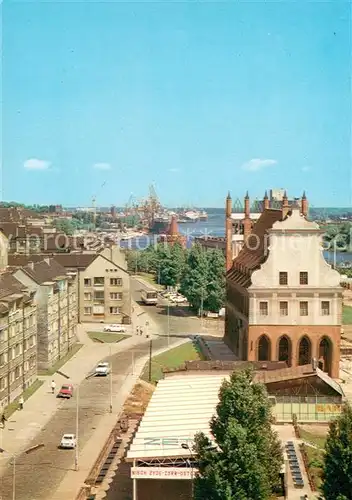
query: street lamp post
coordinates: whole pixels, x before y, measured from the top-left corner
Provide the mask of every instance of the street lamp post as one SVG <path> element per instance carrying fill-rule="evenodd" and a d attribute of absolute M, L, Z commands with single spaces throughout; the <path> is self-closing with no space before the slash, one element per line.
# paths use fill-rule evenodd
<path fill-rule="evenodd" d="M 109 374 L 110 392 L 110 413 L 112 413 L 113 405 L 113 394 L 112 375 L 112 370 L 111 355 L 112 357 L 111 345 L 109 348 L 110 370 Z"/>
<path fill-rule="evenodd" d="M 79 386 L 77 387 L 76 406 L 76 438 L 75 457 L 75 470 L 78 471 L 79 448 L 79 400 Z"/>
<path fill-rule="evenodd" d="M 10 456 L 12 456 L 13 474 L 12 489 L 12 500 L 16 500 L 16 454 L 11 455 L 11 454 L 2 448 L 0 448 L 0 453 L 4 453 Z M 46 445 L 43 444 L 38 444 L 24 451 L 25 454 L 29 454 L 42 448 Z"/>
<path fill-rule="evenodd" d="M 168 343 L 168 347 L 170 344 L 170 305 L 169 298 L 167 298 L 167 327 Z"/>

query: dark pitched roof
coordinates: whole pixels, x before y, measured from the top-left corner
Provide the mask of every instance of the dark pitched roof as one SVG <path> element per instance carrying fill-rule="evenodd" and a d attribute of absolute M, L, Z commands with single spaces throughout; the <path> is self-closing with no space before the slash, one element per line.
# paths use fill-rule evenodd
<path fill-rule="evenodd" d="M 15 278 L 11 272 L 0 273 L 0 301 L 14 294 L 23 294 L 28 289 L 22 283 Z"/>
<path fill-rule="evenodd" d="M 250 277 L 253 271 L 259 267 L 267 259 L 268 251 L 266 244 L 266 236 L 275 222 L 282 220 L 282 211 L 275 209 L 266 209 L 261 215 L 255 225 L 252 232 L 249 236 L 238 256 L 234 259 L 232 267 L 227 274 L 227 279 L 228 279 L 237 283 L 244 287 L 250 286 Z"/>
<path fill-rule="evenodd" d="M 71 269 L 72 268 L 84 269 L 88 267 L 98 256 L 98 254 L 78 253 L 64 253 L 55 255 L 55 258 L 60 265 L 67 269 L 67 268 Z"/>
<path fill-rule="evenodd" d="M 46 282 L 55 280 L 59 277 L 66 276 L 67 274 L 65 268 L 59 264 L 54 258 L 50 258 L 35 263 L 31 266 L 29 265 L 23 268 L 23 271 L 37 283 L 42 284 Z"/>
<path fill-rule="evenodd" d="M 9 253 L 8 256 L 8 265 L 12 267 L 23 267 L 27 266 L 29 262 L 39 262 L 49 257 L 47 254 L 33 254 L 29 255 L 19 254 L 14 253 L 16 254 Z"/>

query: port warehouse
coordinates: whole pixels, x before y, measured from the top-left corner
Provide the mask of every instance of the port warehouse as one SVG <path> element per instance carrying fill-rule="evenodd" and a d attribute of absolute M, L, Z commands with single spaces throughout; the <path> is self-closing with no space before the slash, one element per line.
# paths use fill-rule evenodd
<path fill-rule="evenodd" d="M 219 391 L 223 380 L 229 378 L 234 369 L 240 369 L 250 364 L 245 362 L 231 362 L 192 361 L 186 363 L 181 370 L 165 373 L 165 378 L 159 382 L 128 451 L 126 458 L 131 467 L 130 471 L 133 482 L 133 500 L 153 500 L 157 498 L 166 498 L 170 500 L 182 498 L 191 499 L 192 482 L 197 471 L 197 464 L 192 454 L 193 441 L 196 433 L 203 432 L 211 439 L 209 422 L 216 410 Z M 306 365 L 295 368 L 280 367 L 274 362 L 265 364 L 253 363 L 255 371 L 255 380 L 266 385 L 272 405 L 273 417 L 278 424 L 292 421 L 293 415 L 297 416 L 298 422 L 327 422 L 340 413 L 344 398 L 342 388 L 325 373 L 311 365 Z"/>

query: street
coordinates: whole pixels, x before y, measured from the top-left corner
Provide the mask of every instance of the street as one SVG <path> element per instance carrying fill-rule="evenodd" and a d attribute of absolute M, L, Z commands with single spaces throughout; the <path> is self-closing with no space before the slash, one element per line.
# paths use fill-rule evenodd
<path fill-rule="evenodd" d="M 45 426 L 35 437 L 31 442 L 29 448 L 43 442 L 44 447 L 28 455 L 23 453 L 16 457 L 16 500 L 47 500 L 51 497 L 51 493 L 56 490 L 68 470 L 73 470 L 75 453 L 73 450 L 60 450 L 58 447 L 63 433 L 76 433 L 76 421 L 77 389 L 71 400 L 63 400 Z M 79 387 L 79 449 L 83 448 L 99 425 L 104 415 L 109 412 L 110 398 L 110 386 L 109 377 L 93 377 L 83 380 Z M 112 368 L 112 391 L 114 399 L 116 400 L 128 374 L 132 372 L 132 351 L 135 361 L 148 355 L 150 343 L 141 339 L 141 343 L 135 346 L 112 355 L 110 361 Z M 168 346 L 167 326 L 168 322 L 165 305 L 158 307 L 141 305 L 137 319 L 137 323 L 144 327 L 148 321 L 151 334 L 159 334 L 153 341 L 153 347 L 154 351 Z M 180 315 L 178 308 L 170 307 L 170 345 L 180 337 L 199 332 L 200 328 L 199 319 Z M 13 466 L 8 461 L 1 482 L 1 500 L 9 500 L 12 498 Z M 133 299 L 139 303 L 141 284 L 132 279 Z M 3 430 L 3 449 L 11 436 L 11 428 Z M 95 349 L 97 353 L 97 361 L 99 361 L 99 348 L 104 346 L 98 344 Z M 54 398 L 47 389 L 47 398 Z M 97 443 L 97 448 L 101 448 L 104 443 Z M 16 419 L 16 413 L 9 419 Z M 87 373 L 94 369 L 92 365 Z M 65 365 L 61 370 L 65 372 Z M 132 325 L 135 330 L 137 325 Z"/>

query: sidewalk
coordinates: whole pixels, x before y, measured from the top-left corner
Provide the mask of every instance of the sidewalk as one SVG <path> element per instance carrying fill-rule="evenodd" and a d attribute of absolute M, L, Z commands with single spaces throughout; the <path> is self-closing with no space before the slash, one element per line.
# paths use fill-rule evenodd
<path fill-rule="evenodd" d="M 23 410 L 14 412 L 9 419 L 5 429 L 0 428 L 0 448 L 4 448 L 9 453 L 0 460 L 0 477 L 9 459 L 9 455 L 18 455 L 30 446 L 32 441 L 51 419 L 62 403 L 56 396 L 51 394 L 50 381 L 54 380 L 56 384 L 56 392 L 67 379 L 58 374 L 50 376 L 38 376 L 44 383 L 25 403 Z M 75 386 L 79 385 L 94 368 L 98 362 L 112 354 L 126 350 L 145 341 L 145 335 L 141 336 L 134 335 L 118 343 L 102 344 L 93 342 L 86 333 L 93 327 L 89 324 L 80 324 L 77 328 L 78 341 L 84 345 L 60 370 L 70 376 L 70 382 Z M 157 331 L 157 327 L 145 312 L 146 319 L 150 322 L 149 330 L 151 334 Z M 138 304 L 134 304 L 134 315 L 136 319 L 142 310 Z"/>
<path fill-rule="evenodd" d="M 119 415 L 127 398 L 137 381 L 148 359 L 148 355 L 139 360 L 135 365 L 133 375 L 127 375 L 122 388 L 118 393 L 114 395 L 113 404 L 114 410 L 112 414 L 106 414 L 102 416 L 99 426 L 96 430 L 92 437 L 80 453 L 79 462 L 79 471 L 69 470 L 56 492 L 52 495 L 51 500 L 74 500 L 78 494 L 96 461 L 102 448 L 109 437 L 116 424 Z M 187 338 L 170 343 L 170 347 L 163 348 L 156 351 L 153 355 L 155 356 L 184 343 L 189 342 Z"/>

